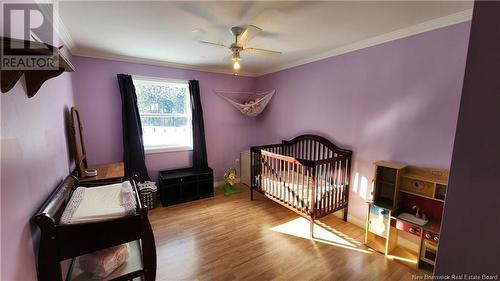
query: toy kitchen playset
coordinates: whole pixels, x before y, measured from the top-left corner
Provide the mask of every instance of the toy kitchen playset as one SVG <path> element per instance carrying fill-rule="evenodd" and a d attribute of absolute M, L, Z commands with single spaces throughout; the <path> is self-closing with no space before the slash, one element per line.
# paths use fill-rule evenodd
<path fill-rule="evenodd" d="M 382 161 L 374 162 L 376 166 L 372 196 L 373 200 L 367 203 L 369 204 L 365 238 L 365 244 L 369 247 L 384 254 L 388 257 L 421 269 L 432 271 L 438 250 L 440 228 L 448 180 L 448 170 L 424 168 L 408 166 L 404 164 Z"/>

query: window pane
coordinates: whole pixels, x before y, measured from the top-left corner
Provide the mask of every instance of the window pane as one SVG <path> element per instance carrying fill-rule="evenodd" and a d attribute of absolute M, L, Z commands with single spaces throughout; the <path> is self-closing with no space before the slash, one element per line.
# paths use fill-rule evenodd
<path fill-rule="evenodd" d="M 136 90 L 137 94 L 139 111 L 142 113 L 155 113 L 159 114 L 178 113 L 185 114 L 187 109 L 186 100 L 186 87 L 183 85 L 177 86 L 174 84 L 163 85 L 156 83 L 145 83 L 141 82 L 136 84 Z"/>
<path fill-rule="evenodd" d="M 189 89 L 187 84 L 142 80 L 134 80 L 134 84 L 136 89 L 138 108 L 141 119 L 143 132 L 143 140 L 145 148 L 159 148 L 192 147 L 192 131 Z"/>
<path fill-rule="evenodd" d="M 192 146 L 191 127 L 186 117 L 169 117 L 151 116 L 143 115 L 141 117 L 143 132 L 144 147 L 173 146 Z"/>

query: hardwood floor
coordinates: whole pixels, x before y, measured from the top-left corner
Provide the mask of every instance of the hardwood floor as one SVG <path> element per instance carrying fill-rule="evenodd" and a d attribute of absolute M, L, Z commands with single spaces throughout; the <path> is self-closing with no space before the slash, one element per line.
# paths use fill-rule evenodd
<path fill-rule="evenodd" d="M 382 255 L 372 251 L 362 245 L 364 230 L 331 215 L 321 220 L 315 227 L 315 235 L 330 242 L 309 239 L 309 222 L 296 214 L 259 194 L 254 201 L 250 201 L 248 188 L 243 187 L 244 192 L 226 197 L 217 190 L 216 197 L 163 208 L 161 206 L 149 212 L 156 240 L 158 260 L 157 280 L 390 280 L 412 280 L 411 275 L 419 273 L 404 265 L 386 258 Z"/>

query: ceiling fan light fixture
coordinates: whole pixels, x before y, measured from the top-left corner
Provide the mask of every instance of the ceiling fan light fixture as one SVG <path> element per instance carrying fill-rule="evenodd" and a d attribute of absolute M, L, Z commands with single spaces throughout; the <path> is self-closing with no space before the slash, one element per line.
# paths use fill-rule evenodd
<path fill-rule="evenodd" d="M 233 67 L 235 70 L 239 70 L 241 66 L 240 65 L 238 61 L 235 61 L 233 65 Z"/>
<path fill-rule="evenodd" d="M 232 58 L 233 62 L 234 60 L 235 62 L 240 61 L 241 58 L 240 55 L 239 51 L 235 50 L 233 53 Z"/>
<path fill-rule="evenodd" d="M 257 48 L 246 48 L 245 45 L 263 30 L 253 25 L 249 25 L 245 26 L 235 26 L 231 28 L 231 32 L 234 37 L 234 42 L 228 46 L 223 44 L 206 41 L 199 41 L 200 43 L 213 46 L 222 47 L 231 50 L 231 59 L 233 62 L 233 68 L 236 72 L 235 75 L 237 75 L 237 71 L 241 68 L 240 62 L 241 60 L 240 53 L 243 52 L 256 55 L 272 55 L 281 54 L 281 52 L 276 51 Z M 199 29 L 200 32 L 205 32 L 201 29 Z"/>

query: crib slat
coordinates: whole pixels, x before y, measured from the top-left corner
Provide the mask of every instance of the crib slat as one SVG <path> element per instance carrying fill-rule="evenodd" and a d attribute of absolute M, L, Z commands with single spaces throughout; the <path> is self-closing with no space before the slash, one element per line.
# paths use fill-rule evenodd
<path fill-rule="evenodd" d="M 322 214 L 323 207 L 324 203 L 323 197 L 324 193 L 324 187 L 322 179 L 322 175 L 324 170 L 323 165 L 319 165 L 316 170 L 316 186 L 318 186 L 317 190 L 320 192 L 317 192 L 316 198 L 318 198 L 316 206 L 317 212 L 318 215 Z"/>
<path fill-rule="evenodd" d="M 272 193 L 275 198 L 277 197 L 276 185 L 277 181 L 276 176 L 276 158 L 270 157 L 271 158 L 272 166 L 271 172 L 271 176 L 273 180 L 272 181 Z M 275 153 L 275 152 L 276 151 L 272 152 Z"/>
<path fill-rule="evenodd" d="M 315 183 L 313 187 L 312 185 L 312 189 L 314 189 L 315 196 L 314 207 L 316 214 L 318 214 L 318 210 L 320 209 L 321 200 L 320 195 L 321 197 L 321 186 L 318 180 L 318 179 L 320 172 L 320 166 L 318 166 L 313 170 L 314 172 L 314 179 Z"/>
<path fill-rule="evenodd" d="M 315 189 L 313 186 L 313 180 L 314 182 L 313 174 L 311 168 L 308 167 L 309 176 L 308 181 L 308 189 L 311 193 L 310 209 L 310 213 L 312 214 L 314 213 L 315 203 L 314 205 L 316 198 L 315 199 L 316 192 L 315 194 Z"/>
<path fill-rule="evenodd" d="M 327 181 L 326 181 L 329 165 L 327 162 L 324 166 L 323 180 L 322 181 L 325 187 L 325 193 L 324 202 L 325 209 L 323 213 L 331 211 L 330 210 L 329 201 L 330 189 L 328 185 L 327 186 Z M 327 150 L 325 146 L 324 145 L 320 145 L 322 146 L 322 159 L 327 159 Z"/>
<path fill-rule="evenodd" d="M 298 202 L 296 202 L 297 196 L 298 195 L 296 189 L 296 176 L 297 168 L 294 162 L 291 165 L 291 177 L 292 195 L 292 205 L 296 208 L 298 209 Z"/>
<path fill-rule="evenodd" d="M 293 194 L 292 203 L 294 207 L 298 208 L 298 203 L 296 199 L 297 194 L 296 187 L 296 183 L 295 179 L 296 173 L 295 174 L 296 170 L 297 172 L 295 163 L 292 163 L 292 177 L 291 182 Z"/>
<path fill-rule="evenodd" d="M 265 167 L 266 169 L 266 192 L 271 195 L 270 184 L 271 186 L 271 180 L 269 171 L 270 169 L 270 165 L 271 165 L 269 157 L 266 155 Z"/>
<path fill-rule="evenodd" d="M 332 210 L 332 204 L 333 198 L 332 200 L 333 187 L 330 180 L 332 171 L 333 168 L 331 163 L 328 163 L 327 166 L 327 174 L 325 180 L 329 187 L 328 198 L 327 200 L 328 204 L 328 211 Z M 327 150 L 327 154 L 328 156 L 328 152 Z"/>
<path fill-rule="evenodd" d="M 303 186 L 301 186 L 301 176 L 303 172 L 303 170 L 301 166 L 299 165 L 297 165 L 298 170 L 297 179 L 298 194 L 299 196 L 300 204 L 302 212 L 304 211 L 304 201 L 303 190 Z"/>
<path fill-rule="evenodd" d="M 337 202 L 338 190 L 337 186 L 338 168 L 339 162 L 337 161 L 335 161 L 335 173 L 333 175 L 333 185 L 335 189 L 333 200 L 333 204 L 334 204 L 333 208 L 337 209 Z"/>
<path fill-rule="evenodd" d="M 344 205 L 346 194 L 346 188 L 347 165 L 347 161 L 345 160 L 343 160 L 344 164 L 343 166 L 342 179 L 342 196 L 341 200 L 343 206 Z"/>
<path fill-rule="evenodd" d="M 284 185 L 285 183 L 284 178 L 284 174 L 283 172 L 284 168 L 284 164 L 283 160 L 278 160 L 278 170 L 279 168 L 278 174 L 280 178 L 279 184 L 280 188 L 279 195 L 282 201 L 283 200 L 284 202 L 284 195 L 285 189 Z"/>
<path fill-rule="evenodd" d="M 273 169 L 274 171 L 274 161 L 275 159 L 271 157 L 269 157 L 270 163 L 269 175 L 271 180 L 270 183 L 270 192 L 273 197 L 275 197 L 274 186 L 275 185 L 274 174 Z"/>
<path fill-rule="evenodd" d="M 269 160 L 267 155 L 266 154 L 264 163 L 265 175 L 265 180 L 266 178 L 265 185 L 265 189 L 266 193 L 269 193 L 269 183 L 270 185 L 269 178 Z"/>
<path fill-rule="evenodd" d="M 271 167 L 272 188 L 272 193 L 275 198 L 276 198 L 276 179 L 275 174 L 276 168 L 276 158 L 271 157 L 272 166 Z"/>
<path fill-rule="evenodd" d="M 302 151 L 302 155 L 301 158 L 304 159 L 305 159 L 307 151 L 307 141 L 304 140 L 303 143 Z"/>
<path fill-rule="evenodd" d="M 290 176 L 289 172 L 289 168 L 290 164 L 289 162 L 285 162 L 284 164 L 285 168 L 284 167 L 285 171 L 285 203 L 286 201 L 287 205 L 290 205 L 289 198 L 290 200 L 290 181 L 289 176 Z"/>
<path fill-rule="evenodd" d="M 334 166 L 333 181 L 332 179 L 334 189 L 333 196 L 333 207 L 336 208 L 337 208 L 337 189 L 337 175 L 338 161 L 336 161 L 334 162 Z"/>
<path fill-rule="evenodd" d="M 279 167 L 279 160 L 275 158 L 273 158 L 273 173 L 274 179 L 273 183 L 274 187 L 274 193 L 275 197 L 279 200 L 280 199 L 279 196 L 279 173 L 278 175 Z"/>
<path fill-rule="evenodd" d="M 288 170 L 288 162 L 283 160 L 283 174 L 284 180 L 283 189 L 283 193 L 284 201 L 285 201 L 288 206 L 289 204 L 288 200 L 289 196 L 289 186 L 288 175 L 289 177 Z"/>
<path fill-rule="evenodd" d="M 292 175 L 293 163 L 289 162 L 288 161 L 287 170 L 288 168 L 287 174 L 288 172 L 288 198 L 289 204 L 293 206 L 293 192 Z"/>
<path fill-rule="evenodd" d="M 265 164 L 266 160 L 266 156 L 262 154 L 261 153 L 260 159 L 261 157 L 261 175 L 262 179 L 261 182 L 261 186 L 264 192 L 267 193 L 266 187 L 267 185 L 266 183 L 267 179 L 266 168 Z"/>
<path fill-rule="evenodd" d="M 282 186 L 282 176 L 281 171 L 282 173 L 282 166 L 281 168 L 282 161 L 281 159 L 277 159 L 277 169 L 276 173 L 277 177 L 277 192 L 278 196 L 280 199 L 280 201 L 283 201 Z"/>
<path fill-rule="evenodd" d="M 304 159 L 310 160 L 309 158 L 311 154 L 310 151 L 310 141 L 308 140 L 306 140 L 306 148 L 305 153 L 304 157 L 305 155 Z"/>
<path fill-rule="evenodd" d="M 345 193 L 344 187 L 345 175 L 345 163 L 344 161 L 340 161 L 342 162 L 341 177 L 340 183 L 341 189 L 341 195 L 339 199 L 339 204 L 342 205 L 343 205 L 343 200 Z"/>
<path fill-rule="evenodd" d="M 305 203 L 306 203 L 305 210 L 307 212 L 309 212 L 310 204 L 311 197 L 310 194 L 308 187 L 308 171 L 306 167 L 304 167 L 304 179 L 303 188 L 306 193 L 306 195 L 307 199 Z"/>
<path fill-rule="evenodd" d="M 275 170 L 276 176 L 276 189 L 277 197 L 278 197 L 280 201 L 282 201 L 281 186 L 281 161 L 280 159 L 276 159 L 276 172 Z"/>
<path fill-rule="evenodd" d="M 327 162 L 323 165 L 324 169 L 322 181 L 323 183 L 325 192 L 323 198 L 324 203 L 324 207 L 323 214 L 324 214 L 330 210 L 329 205 L 329 201 L 330 189 L 327 183 L 327 174 L 329 170 L 329 166 Z M 323 144 L 322 146 L 321 159 L 327 159 L 327 149 Z"/>
<path fill-rule="evenodd" d="M 332 172 L 330 176 L 330 182 L 332 185 L 332 196 L 331 200 L 332 208 L 335 208 L 335 194 L 336 190 L 335 185 L 335 180 L 336 166 L 336 162 L 332 163 Z M 331 155 L 333 158 L 333 152 L 332 150 Z"/>
<path fill-rule="evenodd" d="M 300 166 L 301 174 L 301 183 L 300 181 L 301 189 L 301 197 L 302 203 L 301 201 L 302 207 L 302 212 L 305 212 L 306 208 L 306 201 L 305 192 L 304 179 L 305 173 L 304 166 Z"/>
<path fill-rule="evenodd" d="M 291 171 L 293 163 L 288 162 L 287 166 L 288 172 L 287 170 L 288 178 L 288 198 L 289 204 L 293 206 L 293 186 L 291 183 L 292 181 L 292 173 L 291 175 L 292 169 Z M 291 201 L 292 199 L 292 202 L 289 201 Z"/>
<path fill-rule="evenodd" d="M 318 160 L 316 159 L 317 147 L 316 149 L 317 143 L 312 141 L 311 140 L 312 150 L 311 160 L 316 161 L 314 160 Z"/>
<path fill-rule="evenodd" d="M 321 180 L 323 187 L 323 191 L 322 200 L 323 204 L 322 215 L 324 214 L 327 209 L 328 211 L 328 193 L 329 195 L 328 187 L 326 184 L 326 173 L 328 169 L 328 165 L 327 163 L 323 165 L 322 166 L 322 176 Z M 322 159 L 326 159 L 325 154 L 326 150 L 324 146 L 320 144 L 320 150 L 319 155 L 320 155 L 319 159 L 324 160 Z"/>
<path fill-rule="evenodd" d="M 342 193 L 341 183 L 342 173 L 342 163 L 343 162 L 339 161 L 338 169 L 337 174 L 338 172 L 337 184 L 338 188 L 337 199 L 336 197 L 337 207 L 341 206 L 340 205 L 340 201 Z"/>

